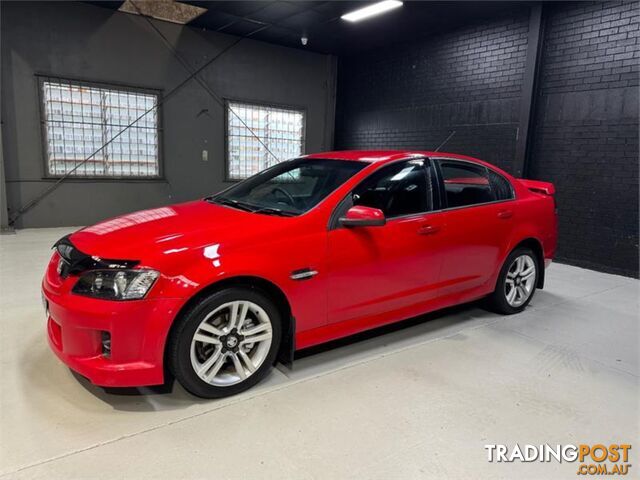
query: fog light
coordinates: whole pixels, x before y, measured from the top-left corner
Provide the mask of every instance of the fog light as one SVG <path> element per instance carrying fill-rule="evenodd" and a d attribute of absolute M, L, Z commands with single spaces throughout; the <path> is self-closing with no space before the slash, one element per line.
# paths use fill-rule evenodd
<path fill-rule="evenodd" d="M 110 358 L 111 354 L 111 338 L 110 333 L 106 331 L 102 331 L 101 335 L 102 349 L 102 355 L 107 358 Z"/>

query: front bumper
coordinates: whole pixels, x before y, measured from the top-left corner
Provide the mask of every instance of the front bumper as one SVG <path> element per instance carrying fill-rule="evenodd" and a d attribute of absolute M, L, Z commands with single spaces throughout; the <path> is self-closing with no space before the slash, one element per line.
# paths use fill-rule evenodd
<path fill-rule="evenodd" d="M 153 299 L 134 301 L 109 301 L 90 298 L 73 294 L 68 291 L 63 292 L 48 283 L 46 276 L 43 285 L 43 294 L 47 312 L 47 334 L 50 347 L 62 362 L 98 386 L 126 387 L 163 384 L 164 380 L 163 360 L 165 343 L 171 324 L 183 301 L 179 299 Z M 109 332 L 111 341 L 111 350 L 108 356 L 103 355 L 102 339 L 104 332 Z"/>

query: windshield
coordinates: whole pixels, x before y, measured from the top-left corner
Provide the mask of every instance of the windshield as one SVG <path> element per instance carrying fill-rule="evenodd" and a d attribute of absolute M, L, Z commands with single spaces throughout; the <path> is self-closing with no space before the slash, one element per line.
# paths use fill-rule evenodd
<path fill-rule="evenodd" d="M 252 212 L 288 216 L 293 216 L 301 214 L 311 209 L 347 180 L 367 165 L 363 162 L 321 159 L 309 159 L 301 158 L 280 163 L 255 175 L 223 192 L 207 199 L 209 201 Z"/>

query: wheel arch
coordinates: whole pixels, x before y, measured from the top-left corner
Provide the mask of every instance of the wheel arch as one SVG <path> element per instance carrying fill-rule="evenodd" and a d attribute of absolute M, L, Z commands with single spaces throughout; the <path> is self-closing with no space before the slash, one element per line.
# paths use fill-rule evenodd
<path fill-rule="evenodd" d="M 544 258 L 544 253 L 543 248 L 541 242 L 537 239 L 533 237 L 527 237 L 522 240 L 518 243 L 513 246 L 509 251 L 509 253 L 520 247 L 524 247 L 529 248 L 535 253 L 538 266 L 538 273 L 539 271 L 536 287 L 540 289 L 544 288 L 545 275 Z"/>
<path fill-rule="evenodd" d="M 169 372 L 167 366 L 166 356 L 170 338 L 179 318 L 196 303 L 210 294 L 228 288 L 236 287 L 253 289 L 259 291 L 274 301 L 282 316 L 282 338 L 276 360 L 286 364 L 292 364 L 295 348 L 295 319 L 292 314 L 290 302 L 284 292 L 274 283 L 261 277 L 249 275 L 243 275 L 224 278 L 212 283 L 201 289 L 188 299 L 176 314 L 165 339 L 164 352 L 165 378 L 168 378 Z"/>

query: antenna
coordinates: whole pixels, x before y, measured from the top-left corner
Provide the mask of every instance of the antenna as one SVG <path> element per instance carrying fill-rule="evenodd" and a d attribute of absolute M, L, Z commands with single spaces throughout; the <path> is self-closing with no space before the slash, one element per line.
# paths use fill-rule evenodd
<path fill-rule="evenodd" d="M 440 151 L 441 148 L 455 135 L 456 131 L 454 130 L 452 130 L 446 138 L 434 151 L 436 152 Z"/>

